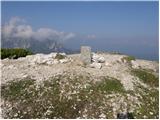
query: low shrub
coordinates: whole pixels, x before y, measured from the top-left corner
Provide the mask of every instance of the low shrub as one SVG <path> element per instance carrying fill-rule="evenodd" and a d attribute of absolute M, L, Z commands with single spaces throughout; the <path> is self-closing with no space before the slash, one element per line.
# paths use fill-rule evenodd
<path fill-rule="evenodd" d="M 16 59 L 20 57 L 25 57 L 25 56 L 33 54 L 31 51 L 21 48 L 1 48 L 1 59 L 9 58 L 10 59 Z"/>

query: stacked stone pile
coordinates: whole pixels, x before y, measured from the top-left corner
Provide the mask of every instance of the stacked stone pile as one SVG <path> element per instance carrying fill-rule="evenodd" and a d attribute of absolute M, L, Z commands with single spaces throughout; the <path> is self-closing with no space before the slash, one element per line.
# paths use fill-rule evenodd
<path fill-rule="evenodd" d="M 49 65 L 61 63 L 66 63 L 70 61 L 71 61 L 71 59 L 67 57 L 65 53 L 51 53 L 49 54 L 39 54 L 26 56 L 26 60 L 27 60 L 29 64 L 45 64 Z M 63 58 L 58 58 L 57 55 L 63 56 L 61 57 Z"/>
<path fill-rule="evenodd" d="M 95 68 L 101 69 L 102 68 L 102 64 L 100 64 L 105 62 L 105 58 L 102 56 L 95 53 L 92 53 L 92 64 L 91 62 L 90 67 Z"/>

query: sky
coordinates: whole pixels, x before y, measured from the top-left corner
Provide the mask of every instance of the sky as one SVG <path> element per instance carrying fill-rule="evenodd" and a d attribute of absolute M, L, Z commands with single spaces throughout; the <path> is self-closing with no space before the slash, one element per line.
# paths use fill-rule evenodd
<path fill-rule="evenodd" d="M 34 36 L 35 39 L 45 40 L 47 38 L 51 38 L 55 37 L 64 44 L 67 48 L 77 50 L 79 49 L 81 45 L 87 45 L 91 46 L 94 51 L 98 50 L 103 51 L 118 51 L 118 52 L 135 56 L 138 58 L 141 58 L 153 60 L 158 60 L 159 36 L 159 24 L 158 1 L 147 1 L 135 2 L 137 1 L 129 2 L 108 2 L 110 1 L 92 2 L 55 2 L 52 1 L 48 2 L 43 1 L 41 2 L 32 2 L 34 1 L 26 2 L 2 2 L 1 6 L 2 14 L 2 25 L 8 28 L 6 33 L 9 37 L 12 36 L 29 38 Z M 13 26 L 19 31 L 11 35 L 11 27 L 13 32 Z M 18 23 L 19 25 L 15 25 Z"/>

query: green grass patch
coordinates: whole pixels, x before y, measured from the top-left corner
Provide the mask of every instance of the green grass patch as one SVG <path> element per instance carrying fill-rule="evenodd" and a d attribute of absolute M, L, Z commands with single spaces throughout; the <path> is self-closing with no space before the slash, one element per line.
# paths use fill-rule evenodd
<path fill-rule="evenodd" d="M 29 87 L 29 86 L 34 84 L 34 80 L 28 79 L 27 80 L 13 81 L 8 83 L 8 85 L 2 85 L 1 88 L 1 96 L 7 99 L 13 100 L 18 99 L 22 96 L 24 96 L 26 91 L 24 90 Z"/>
<path fill-rule="evenodd" d="M 123 93 L 125 90 L 123 86 L 120 82 L 119 80 L 112 78 L 103 78 L 105 79 L 101 82 L 97 83 L 97 85 L 95 85 L 94 89 L 97 90 L 103 91 L 104 93 L 104 91 L 108 93 L 116 92 L 117 93 Z"/>
<path fill-rule="evenodd" d="M 127 57 L 123 57 L 122 59 L 123 63 L 126 59 L 127 62 L 132 62 L 130 61 L 135 60 L 135 57 L 131 56 L 125 56 Z"/>
<path fill-rule="evenodd" d="M 133 69 L 131 72 L 141 80 L 145 83 L 153 87 L 158 87 L 159 85 L 159 77 L 157 77 L 151 73 L 145 70 L 137 69 Z"/>

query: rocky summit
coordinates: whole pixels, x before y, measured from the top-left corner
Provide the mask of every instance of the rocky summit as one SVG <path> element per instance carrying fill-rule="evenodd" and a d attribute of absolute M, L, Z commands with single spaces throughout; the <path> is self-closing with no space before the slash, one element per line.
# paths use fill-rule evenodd
<path fill-rule="evenodd" d="M 30 55 L 16 59 L 5 59 L 1 60 L 1 68 L 2 72 L 1 81 L 1 106 L 2 118 L 40 118 L 42 119 L 49 118 L 53 119 L 58 118 L 98 118 L 110 119 L 119 118 L 124 116 L 128 118 L 159 118 L 159 69 L 159 63 L 155 61 L 141 60 L 130 56 L 110 53 L 95 53 L 91 52 L 91 63 L 86 64 L 80 59 L 82 58 L 81 54 L 75 54 L 67 55 L 64 53 L 60 53 L 40 54 Z"/>

